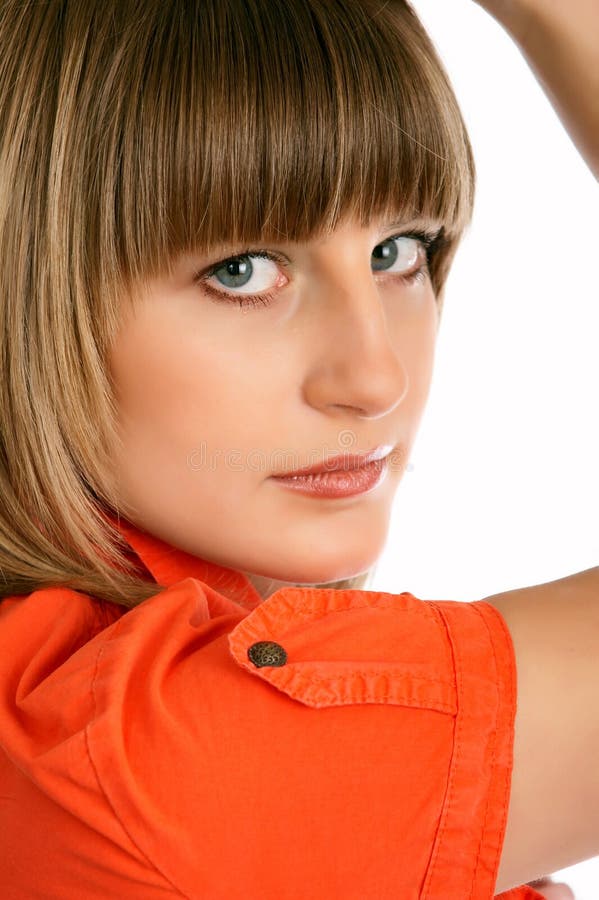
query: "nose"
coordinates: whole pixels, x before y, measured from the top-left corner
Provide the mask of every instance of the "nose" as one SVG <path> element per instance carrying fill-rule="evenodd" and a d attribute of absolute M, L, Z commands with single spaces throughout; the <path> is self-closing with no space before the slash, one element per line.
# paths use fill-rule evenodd
<path fill-rule="evenodd" d="M 370 268 L 364 273 L 352 268 L 341 275 L 337 272 L 319 280 L 319 285 L 312 298 L 314 302 L 310 305 L 313 328 L 308 330 L 312 351 L 312 364 L 304 383 L 304 400 L 317 409 L 338 408 L 340 412 L 347 413 L 348 408 L 356 415 L 363 418 L 377 418 L 387 415 L 402 402 L 409 385 L 409 373 L 402 361 L 397 335 L 391 332 L 380 290 L 373 278 Z"/>

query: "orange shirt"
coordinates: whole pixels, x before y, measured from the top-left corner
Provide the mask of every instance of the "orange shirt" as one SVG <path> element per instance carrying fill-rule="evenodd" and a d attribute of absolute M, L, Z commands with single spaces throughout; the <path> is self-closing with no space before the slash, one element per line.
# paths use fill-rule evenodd
<path fill-rule="evenodd" d="M 137 559 L 165 590 L 131 610 L 65 588 L 41 590 L 0 603 L 0 895 L 3 900 L 154 900 L 177 897 L 198 900 L 478 900 L 492 899 L 505 829 L 510 786 L 516 698 L 515 659 L 511 639 L 501 615 L 488 602 L 424 601 L 407 592 L 282 588 L 263 602 L 245 575 L 175 549 L 121 519 L 120 527 Z M 528 886 L 500 894 L 502 900 L 532 900 L 542 895 Z"/>

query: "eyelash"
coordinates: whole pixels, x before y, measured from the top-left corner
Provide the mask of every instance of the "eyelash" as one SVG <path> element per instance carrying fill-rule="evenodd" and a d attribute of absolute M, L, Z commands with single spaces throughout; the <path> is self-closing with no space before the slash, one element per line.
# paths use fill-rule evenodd
<path fill-rule="evenodd" d="M 226 303 L 237 303 L 240 308 L 249 307 L 268 306 L 276 299 L 273 292 L 257 295 L 246 295 L 238 297 L 213 288 L 205 283 L 207 279 L 211 277 L 228 262 L 245 257 L 253 257 L 264 258 L 274 262 L 284 264 L 285 260 L 281 256 L 266 249 L 248 249 L 219 261 L 203 272 L 196 273 L 193 277 L 195 282 L 201 285 L 203 290 L 218 301 Z M 416 239 L 423 245 L 427 260 L 418 268 L 408 275 L 390 275 L 403 283 L 410 286 L 423 281 L 430 270 L 430 265 L 434 257 L 444 242 L 444 227 L 435 232 L 417 231 L 395 234 L 379 243 L 398 239 L 403 237 Z"/>

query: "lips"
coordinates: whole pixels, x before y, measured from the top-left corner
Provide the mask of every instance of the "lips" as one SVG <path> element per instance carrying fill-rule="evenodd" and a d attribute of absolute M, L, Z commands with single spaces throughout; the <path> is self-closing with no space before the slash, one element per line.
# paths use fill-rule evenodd
<path fill-rule="evenodd" d="M 278 478 L 285 478 L 338 471 L 350 471 L 355 470 L 375 461 L 382 459 L 390 453 L 394 445 L 382 445 L 377 447 L 373 450 L 363 454 L 340 454 L 330 457 L 322 463 L 316 464 L 310 467 L 277 474 L 271 477 Z"/>

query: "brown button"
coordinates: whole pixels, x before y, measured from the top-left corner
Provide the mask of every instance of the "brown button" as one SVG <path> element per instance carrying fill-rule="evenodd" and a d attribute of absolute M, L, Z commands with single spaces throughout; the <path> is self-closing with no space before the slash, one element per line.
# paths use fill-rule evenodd
<path fill-rule="evenodd" d="M 262 641 L 253 644 L 248 650 L 248 656 L 250 660 L 256 667 L 273 666 L 282 666 L 286 664 L 287 660 L 287 654 L 284 648 L 280 644 L 270 641 Z"/>

